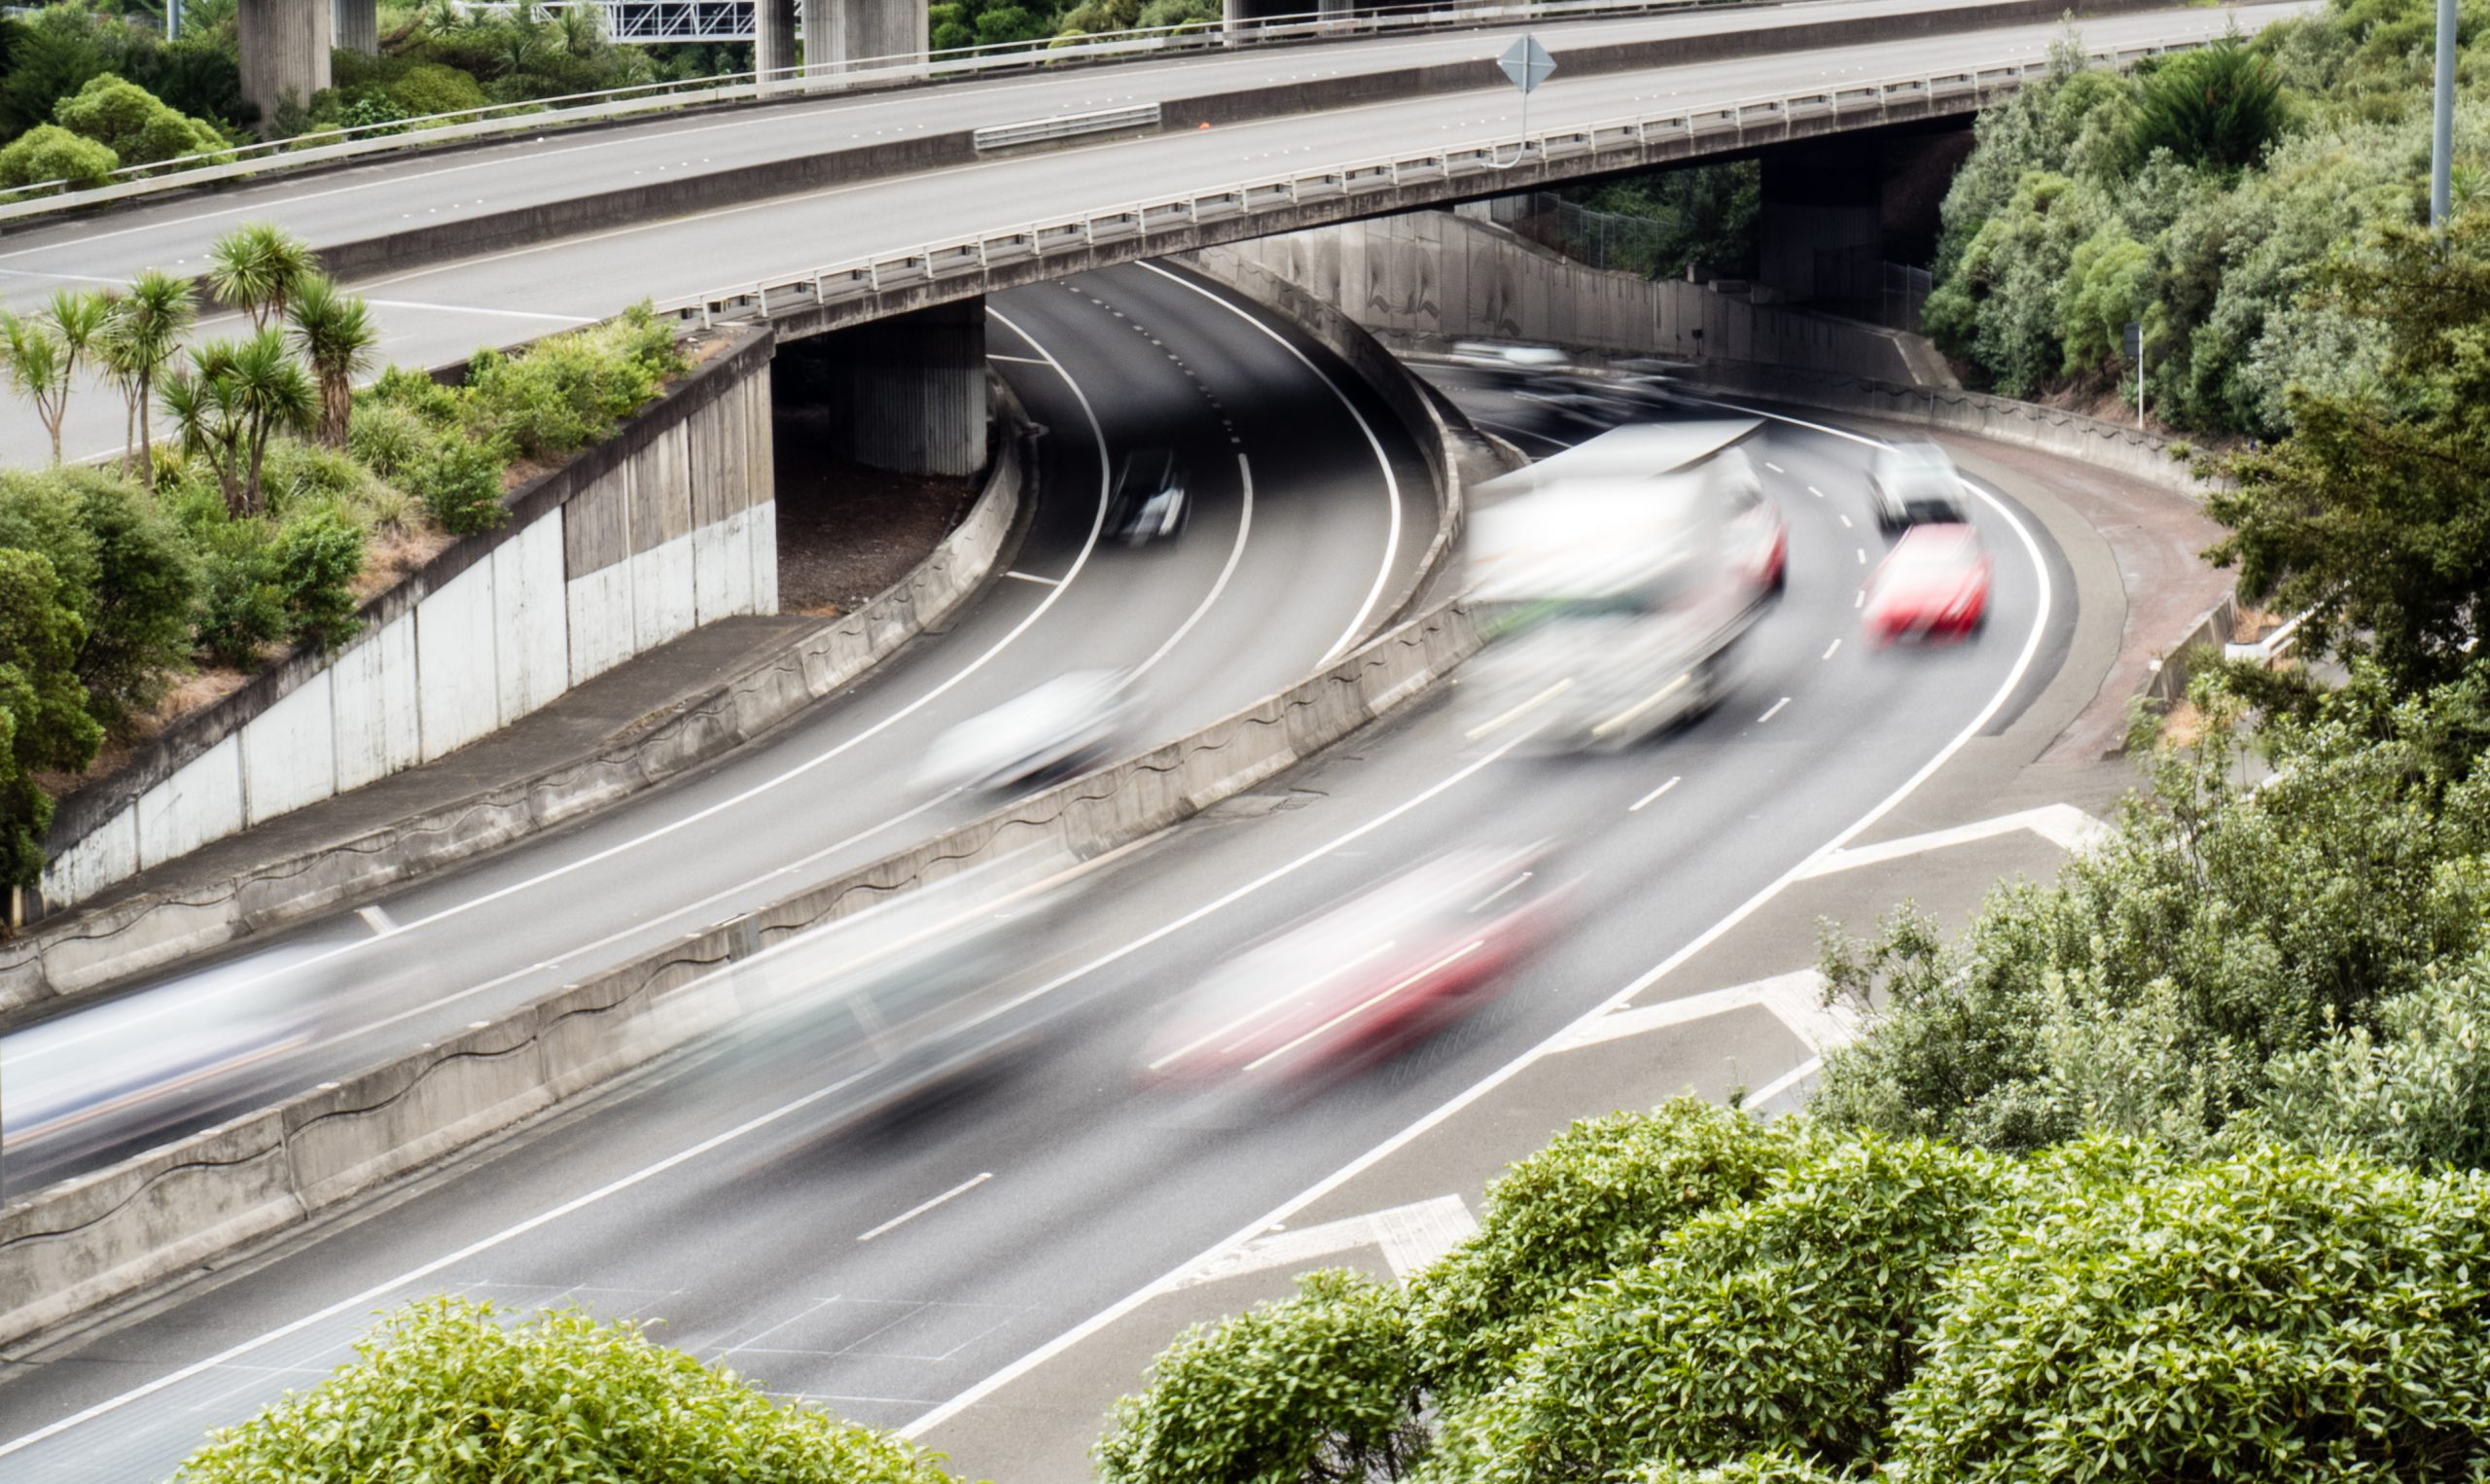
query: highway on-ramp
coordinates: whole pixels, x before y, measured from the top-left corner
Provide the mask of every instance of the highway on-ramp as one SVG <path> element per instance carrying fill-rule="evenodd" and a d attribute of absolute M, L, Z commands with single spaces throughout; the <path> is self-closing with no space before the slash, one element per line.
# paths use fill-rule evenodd
<path fill-rule="evenodd" d="M 41 1079 L 34 1060 L 132 1058 L 162 1019 L 155 1009 L 207 992 L 254 1008 L 269 994 L 318 998 L 314 1041 L 278 1058 L 235 1069 L 178 1104 L 142 1102 L 37 1145 L 11 1145 L 4 1169 L 13 1195 L 389 1058 L 671 939 L 924 840 L 1002 802 L 922 778 L 925 755 L 943 733 L 1067 670 L 1113 667 L 1138 672 L 1147 705 L 1122 741 L 1131 750 L 1185 732 L 1288 687 L 1380 623 L 1412 578 L 1436 526 L 1437 496 L 1425 464 L 1372 388 L 1287 322 L 1176 273 L 1134 265 L 997 297 L 989 341 L 996 363 L 1045 433 L 1035 510 L 1009 566 L 944 632 L 916 641 L 843 694 L 708 768 L 563 830 L 380 898 L 387 936 L 348 912 L 255 942 L 203 975 L 186 970 L 142 988 L 125 1004 L 77 1011 L 39 1034 L 0 1041 L 0 1107 L 21 1111 Z M 1181 540 L 1130 548 L 1100 536 L 1105 459 L 1148 445 L 1172 446 L 1185 460 L 1197 508 Z"/>
<path fill-rule="evenodd" d="M 1863 442 L 1807 419 L 1768 426 L 1759 452 L 1792 532 L 1788 595 L 1748 641 L 1727 701 L 1680 734 L 1611 758 L 1534 758 L 1509 747 L 1528 724 L 1486 730 L 1456 686 L 1103 868 L 1052 932 L 1029 937 L 1022 976 L 1075 1007 L 1010 1075 L 907 1118 L 860 1118 L 839 1090 L 862 1054 L 839 1025 L 799 1023 L 709 1040 L 593 1098 L 111 1322 L 30 1352 L 0 1382 L 0 1466 L 39 1479 L 124 1479 L 161 1474 L 200 1433 L 327 1371 L 378 1309 L 444 1290 L 663 1321 L 665 1340 L 871 1423 L 907 1425 L 1295 1195 L 1664 961 L 1826 844 L 1878 812 L 1973 735 L 2004 726 L 2055 670 L 2080 599 L 2039 522 L 1993 490 L 1973 511 L 1998 567 L 1987 634 L 1965 646 L 1877 653 L 1859 643 L 1857 594 L 1880 550 L 1862 479 Z M 1133 1089 L 1139 1047 L 1168 998 L 1264 935 L 1351 896 L 1394 866 L 1462 843 L 1553 840 L 1578 887 L 1579 925 L 1467 1023 L 1309 1104 L 1242 1126 L 1209 1123 Z M 1601 420 L 1465 379 L 1458 393 L 1483 415 L 1545 442 L 1580 439 Z M 1796 1064 L 1804 1049 L 1739 1021 L 1718 1047 L 1757 1086 Z M 1014 1460 L 977 1457 L 963 1466 L 1008 1480 Z"/>

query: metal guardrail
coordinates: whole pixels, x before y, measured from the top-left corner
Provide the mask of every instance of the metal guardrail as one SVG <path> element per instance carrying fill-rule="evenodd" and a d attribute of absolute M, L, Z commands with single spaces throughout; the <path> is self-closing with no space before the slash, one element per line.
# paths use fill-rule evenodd
<path fill-rule="evenodd" d="M 1304 202 L 1347 198 L 1414 181 L 1448 181 L 1507 171 L 1535 152 L 1542 161 L 1592 156 L 1628 144 L 1638 147 L 1789 124 L 1796 119 L 1887 113 L 1898 102 L 1927 103 L 1948 97 L 1981 101 L 2050 70 L 2045 59 L 1976 70 L 1844 83 L 1797 93 L 1762 96 L 1663 114 L 1624 117 L 1574 126 L 1490 138 L 1415 154 L 1392 155 L 1269 176 L 945 240 L 658 302 L 657 312 L 703 324 L 805 310 L 877 296 L 886 290 L 978 277 L 991 268 L 1106 243 L 1146 238 L 1166 230 L 1297 207 Z M 2117 67 L 2132 59 L 2209 45 L 2209 40 L 2093 52 L 2090 58 Z"/>
<path fill-rule="evenodd" d="M 1105 132 L 1138 128 L 1156 128 L 1161 121 L 1161 105 L 1154 103 L 1072 114 L 1063 114 L 1008 124 L 980 127 L 973 132 L 973 148 L 981 153 Z"/>
<path fill-rule="evenodd" d="M 37 195 L 74 183 L 62 180 L 29 184 L 0 203 L 0 222 L 374 154 L 420 149 L 566 124 L 751 100 L 844 91 L 1067 64 L 1441 29 L 1472 29 L 1517 22 L 1738 8 L 1787 8 L 1790 0 L 1518 0 L 1474 5 L 1439 1 L 1338 16 L 1303 13 L 1235 25 L 1140 29 L 1093 35 L 1076 43 L 1006 43 L 926 54 L 890 55 L 605 89 L 333 129 L 118 169 L 108 185 Z"/>

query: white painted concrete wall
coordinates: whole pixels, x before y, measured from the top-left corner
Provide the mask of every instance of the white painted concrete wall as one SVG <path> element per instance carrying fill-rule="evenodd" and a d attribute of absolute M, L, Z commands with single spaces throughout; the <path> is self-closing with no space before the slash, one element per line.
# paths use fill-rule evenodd
<path fill-rule="evenodd" d="M 776 612 L 775 518 L 770 490 L 746 486 L 772 467 L 767 451 L 745 446 L 752 436 L 767 437 L 765 370 L 694 414 L 699 440 L 680 426 L 565 505 L 549 511 L 391 621 L 368 631 L 261 713 L 56 855 L 45 870 L 43 897 L 54 910 L 214 840 L 453 752 L 532 712 L 603 671 L 719 618 Z M 623 548 L 596 570 L 572 575 L 565 524 L 572 510 L 600 500 L 609 524 L 620 508 Z M 644 528 L 632 542 L 633 510 L 679 529 L 694 509 L 715 516 L 664 541 Z M 695 443 L 716 451 L 703 466 L 683 462 Z M 704 502 L 690 502 L 686 480 L 703 480 Z M 660 489 L 633 489 L 634 476 L 665 481 Z"/>

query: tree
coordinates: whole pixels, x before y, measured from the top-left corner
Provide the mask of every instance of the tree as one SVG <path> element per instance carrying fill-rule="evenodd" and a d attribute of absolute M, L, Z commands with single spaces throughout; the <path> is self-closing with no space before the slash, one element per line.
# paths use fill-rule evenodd
<path fill-rule="evenodd" d="M 0 188 L 17 189 L 60 183 L 71 188 L 106 185 L 121 161 L 109 148 L 49 123 L 21 135 L 0 150 Z"/>
<path fill-rule="evenodd" d="M 316 258 L 307 245 L 270 223 L 248 224 L 216 240 L 210 248 L 208 280 L 218 300 L 246 313 L 257 331 L 283 322 L 291 300 L 317 270 Z"/>
<path fill-rule="evenodd" d="M 44 862 L 43 839 L 52 816 L 52 800 L 35 780 L 37 771 L 84 769 L 99 747 L 103 730 L 87 712 L 85 692 L 73 673 L 74 656 L 85 636 L 85 624 L 64 599 L 51 562 L 35 551 L 0 547 L 0 875 L 12 886 L 37 885 Z"/>
<path fill-rule="evenodd" d="M 2412 691 L 2450 679 L 2476 663 L 2475 646 L 2490 616 L 2490 210 L 2474 209 L 2449 222 L 2442 246 L 2417 226 L 2384 228 L 2364 251 L 2338 255 L 2320 293 L 2345 314 L 2385 327 L 2389 337 L 2383 376 L 2373 388 L 2335 393 L 2296 389 L 2286 397 L 2294 434 L 2276 445 L 2213 462 L 2231 483 L 2209 499 L 2209 511 L 2231 530 L 2209 553 L 2219 564 L 2239 566 L 2244 596 L 2308 613 L 2303 642 L 2321 651 L 2371 654 L 2399 688 Z"/>
<path fill-rule="evenodd" d="M 214 127 L 177 112 L 136 84 L 108 73 L 90 79 L 76 94 L 61 99 L 53 113 L 59 125 L 110 148 L 124 167 L 215 153 L 227 143 Z"/>
<path fill-rule="evenodd" d="M 40 316 L 21 316 L 0 308 L 0 355 L 5 355 L 5 372 L 12 387 L 32 404 L 50 438 L 53 464 L 61 463 L 61 426 L 72 382 L 69 375 L 69 354 L 55 327 Z"/>
<path fill-rule="evenodd" d="M 934 1454 L 799 1403 L 776 1402 L 738 1377 L 656 1343 L 633 1322 L 601 1325 L 578 1309 L 547 1310 L 511 1324 L 488 1304 L 439 1297 L 401 1308 L 356 1348 L 357 1358 L 317 1386 L 270 1406 L 247 1423 L 219 1431 L 179 1467 L 179 1484 L 240 1484 L 265 1480 L 421 1479 L 433 1484 L 561 1479 L 663 1481 L 667 1484 L 950 1484 Z"/>
<path fill-rule="evenodd" d="M 152 431 L 152 416 L 157 386 L 196 318 L 197 300 L 191 280 L 149 268 L 132 281 L 126 293 L 114 300 L 114 315 L 99 344 L 99 358 L 111 377 L 127 398 L 129 429 L 138 475 L 151 491 L 155 484 Z M 125 449 L 124 469 L 131 465 L 133 454 Z"/>
<path fill-rule="evenodd" d="M 338 290 L 327 276 L 314 273 L 303 280 L 288 308 L 291 343 L 309 365 L 320 386 L 319 438 L 328 447 L 342 448 L 346 445 L 354 379 L 373 365 L 378 335 L 364 299 Z"/>
<path fill-rule="evenodd" d="M 186 452 L 207 458 L 217 474 L 230 515 L 255 514 L 262 509 L 260 476 L 269 439 L 278 432 L 308 430 L 318 410 L 318 394 L 310 378 L 289 353 L 278 331 L 265 329 L 241 342 L 214 341 L 191 349 L 189 367 L 175 371 L 163 381 L 160 400 L 180 430 Z"/>
<path fill-rule="evenodd" d="M 2279 77 L 2270 61 L 2234 37 L 2209 48 L 2167 58 L 2144 80 L 2141 102 L 2130 127 L 2129 154 L 2139 163 L 2158 150 L 2167 150 L 2184 162 L 2229 174 L 2255 164 L 2286 126 L 2288 112 Z"/>

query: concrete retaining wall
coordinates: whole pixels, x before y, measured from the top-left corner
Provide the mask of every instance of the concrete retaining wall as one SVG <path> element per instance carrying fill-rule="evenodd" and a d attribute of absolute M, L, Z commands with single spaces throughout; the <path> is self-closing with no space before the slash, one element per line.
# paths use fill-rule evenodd
<path fill-rule="evenodd" d="M 0 1212 L 0 1345 L 22 1339 L 273 1233 L 642 1064 L 722 1022 L 737 1009 L 733 978 L 716 972 L 776 940 L 1033 843 L 1085 859 L 1145 837 L 1269 777 L 1409 699 L 1477 648 L 1468 608 L 1450 603 L 1377 638 L 1318 675 L 1184 738 L 1051 790 L 835 880 L 745 915 L 358 1076 L 38 1194 Z"/>
<path fill-rule="evenodd" d="M 774 527 L 767 438 L 770 335 L 748 330 L 609 441 L 519 492 L 504 527 L 461 542 L 363 609 L 364 630 L 337 654 L 297 652 L 223 703 L 185 720 L 121 769 L 63 799 L 51 831 L 41 902 L 48 913 L 73 906 L 121 880 L 204 844 L 454 751 L 538 708 L 585 679 L 717 616 L 776 611 Z M 702 592 L 694 543 L 708 552 L 709 592 Z M 693 522 L 695 490 L 704 523 Z"/>
<path fill-rule="evenodd" d="M 884 655 L 953 612 L 993 571 L 1024 495 L 1024 415 L 1007 394 L 998 396 L 998 413 L 1009 431 L 982 494 L 961 524 L 908 576 L 857 612 L 802 631 L 688 703 L 647 718 L 589 756 L 528 779 L 489 790 L 310 853 L 259 864 L 208 894 L 130 898 L 0 948 L 0 1022 L 171 961 L 416 876 L 586 815 L 714 759 L 845 687 Z M 773 505 L 765 502 L 693 529 L 690 569 L 695 606 L 715 591 L 723 604 L 743 588 L 775 597 Z M 500 548 L 514 563 L 554 565 L 565 532 L 553 525 L 543 538 L 551 556 L 515 541 Z M 629 563 L 614 559 L 589 576 L 619 584 L 629 579 Z M 744 564 L 737 541 L 746 539 L 768 563 Z M 552 667 L 556 656 L 551 646 L 535 659 Z M 625 546 L 608 527 L 609 553 Z M 715 583 L 703 575 L 715 566 L 727 576 Z M 702 548 L 703 532 L 715 532 L 715 548 Z M 523 643 L 505 629 L 499 643 Z"/>

